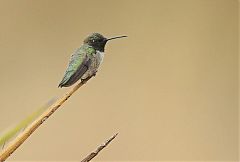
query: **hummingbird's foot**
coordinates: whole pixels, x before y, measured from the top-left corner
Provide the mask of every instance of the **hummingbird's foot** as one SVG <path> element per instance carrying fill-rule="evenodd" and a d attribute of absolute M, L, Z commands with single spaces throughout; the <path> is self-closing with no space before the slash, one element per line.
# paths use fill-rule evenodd
<path fill-rule="evenodd" d="M 95 74 L 94 72 L 92 76 L 95 77 L 97 72 L 96 70 Z"/>
<path fill-rule="evenodd" d="M 81 79 L 81 83 L 84 84 L 86 83 L 88 79 L 87 78 L 85 79 Z"/>
<path fill-rule="evenodd" d="M 93 77 L 91 76 L 88 77 L 84 79 L 81 79 L 81 83 L 84 84 L 90 79 Z"/>

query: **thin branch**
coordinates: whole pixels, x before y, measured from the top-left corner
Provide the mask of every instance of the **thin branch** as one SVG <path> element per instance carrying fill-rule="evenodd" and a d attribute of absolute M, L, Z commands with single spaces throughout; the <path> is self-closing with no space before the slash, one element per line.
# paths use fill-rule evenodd
<path fill-rule="evenodd" d="M 111 137 L 106 141 L 99 146 L 98 146 L 96 150 L 92 152 L 84 158 L 81 162 L 88 162 L 94 158 L 96 155 L 97 157 L 97 154 L 111 142 L 118 134 L 116 134 Z"/>
<path fill-rule="evenodd" d="M 6 160 L 24 141 L 43 123 L 45 121 L 59 108 L 60 108 L 63 103 L 68 100 L 68 98 L 72 96 L 72 94 L 76 92 L 79 88 L 85 84 L 91 77 L 89 77 L 83 82 L 81 82 L 78 84 L 61 98 L 59 99 L 53 104 L 45 111 L 31 124 L 21 133 L 4 149 L 3 152 L 0 153 L 0 162 L 2 162 Z"/>

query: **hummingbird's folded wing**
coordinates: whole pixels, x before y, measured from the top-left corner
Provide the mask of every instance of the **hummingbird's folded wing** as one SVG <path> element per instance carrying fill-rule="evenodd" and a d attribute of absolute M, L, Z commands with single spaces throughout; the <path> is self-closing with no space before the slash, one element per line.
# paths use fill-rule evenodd
<path fill-rule="evenodd" d="M 88 69 L 91 63 L 91 60 L 87 58 L 86 57 L 83 63 L 82 63 L 76 71 L 77 72 L 74 72 L 64 84 L 59 84 L 60 87 L 67 87 L 72 85 L 78 81 L 84 74 Z"/>
<path fill-rule="evenodd" d="M 88 53 L 89 53 L 89 50 L 87 50 L 84 48 L 79 48 L 71 57 L 68 67 L 62 80 L 59 85 L 59 87 L 67 87 L 72 85 L 78 81 L 84 74 L 88 69 L 91 63 L 91 60 Z"/>

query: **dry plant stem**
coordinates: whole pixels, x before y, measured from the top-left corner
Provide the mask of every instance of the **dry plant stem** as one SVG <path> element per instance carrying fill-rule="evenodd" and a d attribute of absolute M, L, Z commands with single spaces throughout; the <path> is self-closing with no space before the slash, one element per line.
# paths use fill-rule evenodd
<path fill-rule="evenodd" d="M 70 98 L 74 92 L 75 92 L 88 81 L 91 77 L 90 77 L 83 81 L 78 84 L 61 98 L 59 99 L 53 104 L 38 118 L 31 124 L 21 133 L 4 149 L 3 152 L 0 153 L 0 162 L 2 162 L 6 160 L 24 141 L 47 119 L 67 100 L 68 100 L 69 96 Z"/>
<path fill-rule="evenodd" d="M 88 155 L 86 155 L 88 156 L 84 158 L 81 162 L 88 162 L 92 159 L 104 148 L 119 134 L 116 134 L 111 137 L 109 139 L 99 146 L 98 146 L 96 150 L 92 152 Z"/>

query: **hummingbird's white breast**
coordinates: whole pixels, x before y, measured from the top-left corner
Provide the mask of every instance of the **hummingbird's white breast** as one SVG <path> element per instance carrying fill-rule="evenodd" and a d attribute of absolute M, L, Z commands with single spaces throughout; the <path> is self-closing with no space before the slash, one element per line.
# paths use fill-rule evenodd
<path fill-rule="evenodd" d="M 104 52 L 101 52 L 97 50 L 96 53 L 97 60 L 99 60 L 99 66 L 102 62 L 104 57 Z"/>

